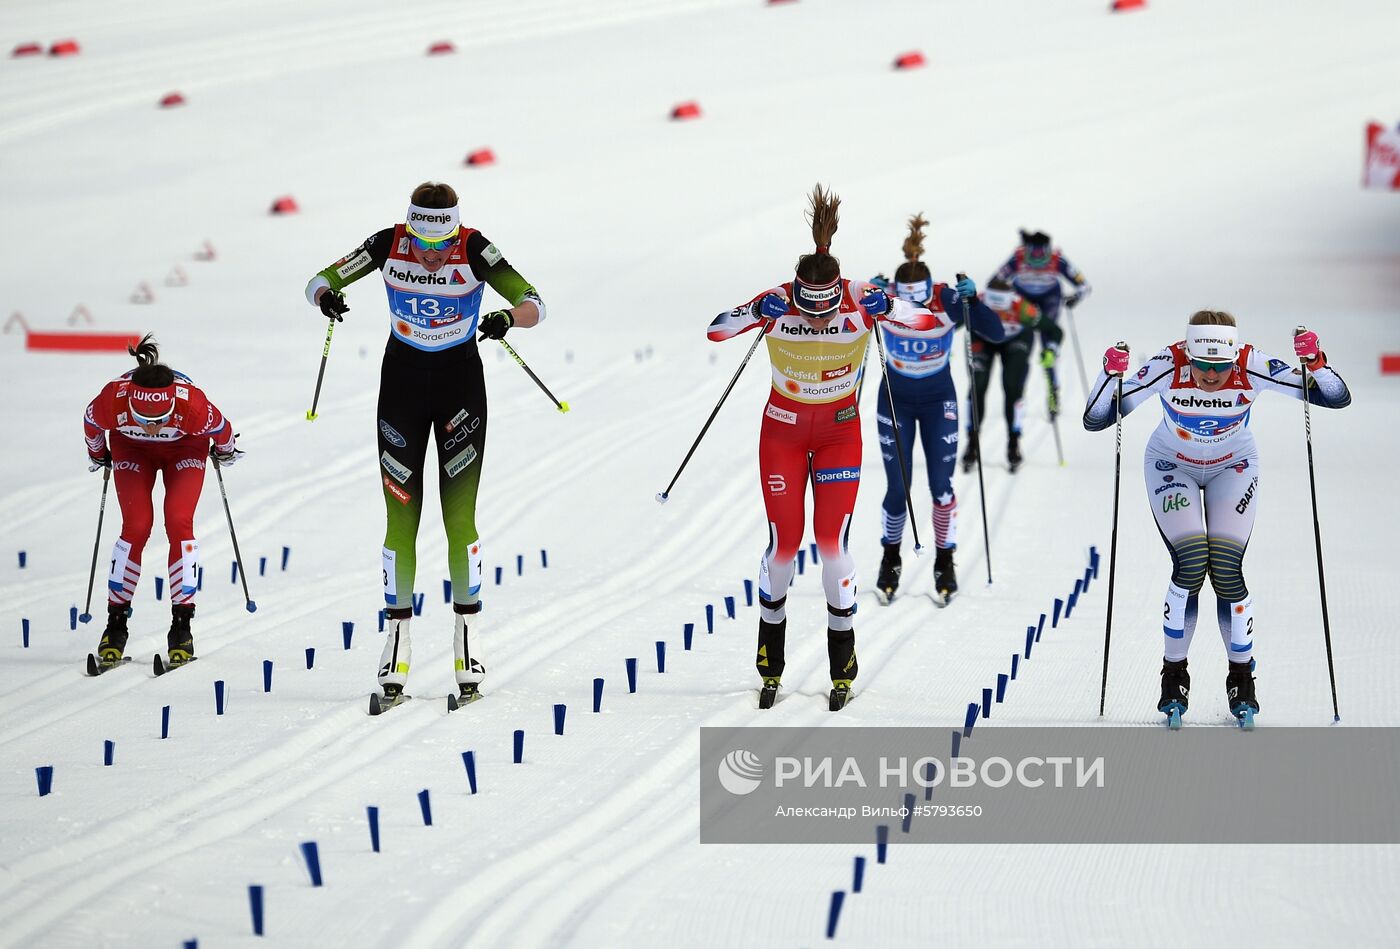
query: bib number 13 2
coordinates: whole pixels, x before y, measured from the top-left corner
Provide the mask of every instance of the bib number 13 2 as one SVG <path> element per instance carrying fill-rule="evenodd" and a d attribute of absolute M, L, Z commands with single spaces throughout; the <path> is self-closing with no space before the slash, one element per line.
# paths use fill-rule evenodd
<path fill-rule="evenodd" d="M 429 296 L 422 297 L 405 295 L 400 297 L 399 303 L 403 310 L 412 315 L 431 317 L 451 316 L 457 313 L 455 305 L 451 303 L 444 305 L 440 298 Z"/>

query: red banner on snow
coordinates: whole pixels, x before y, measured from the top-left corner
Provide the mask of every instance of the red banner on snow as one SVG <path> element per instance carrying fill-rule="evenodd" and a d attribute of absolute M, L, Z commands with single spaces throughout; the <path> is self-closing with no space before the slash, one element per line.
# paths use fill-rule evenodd
<path fill-rule="evenodd" d="M 1400 190 L 1400 126 L 1388 129 L 1375 121 L 1367 125 L 1367 144 L 1365 166 L 1363 174 L 1363 187 L 1390 190 Z"/>

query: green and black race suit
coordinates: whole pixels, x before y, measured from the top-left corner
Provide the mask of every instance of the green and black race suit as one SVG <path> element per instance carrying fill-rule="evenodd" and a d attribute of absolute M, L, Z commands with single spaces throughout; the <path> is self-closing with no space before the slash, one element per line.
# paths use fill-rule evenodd
<path fill-rule="evenodd" d="M 320 272 L 309 284 L 306 295 L 312 300 L 321 285 L 338 291 L 375 270 L 383 277 L 391 312 L 391 334 L 383 357 L 378 404 L 377 432 L 380 474 L 388 515 L 382 555 L 385 603 L 396 613 L 412 607 L 416 566 L 416 537 L 421 515 L 428 440 L 437 439 L 439 493 L 448 543 L 448 565 L 457 612 L 475 612 L 479 604 L 481 580 L 480 542 L 475 520 L 476 498 L 484 455 L 487 415 L 485 384 L 475 334 L 485 284 L 514 305 L 530 299 L 544 316 L 544 307 L 533 287 L 511 267 L 497 248 L 479 232 L 465 228 L 443 267 L 431 273 L 412 257 L 403 225 L 378 231 L 353 252 Z"/>

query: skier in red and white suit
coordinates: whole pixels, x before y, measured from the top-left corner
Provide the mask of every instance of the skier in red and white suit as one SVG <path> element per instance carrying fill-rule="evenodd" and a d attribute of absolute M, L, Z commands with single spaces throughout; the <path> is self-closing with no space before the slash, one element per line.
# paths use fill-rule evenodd
<path fill-rule="evenodd" d="M 760 624 L 756 666 L 766 685 L 761 701 L 770 705 L 784 667 L 785 599 L 804 530 L 806 484 L 811 480 L 814 500 L 813 527 L 821 558 L 828 613 L 828 645 L 834 709 L 841 706 L 857 672 L 853 627 L 856 590 L 854 562 L 848 551 L 850 521 L 859 485 L 862 449 L 857 396 L 869 334 L 876 321 L 888 320 L 914 330 L 929 330 L 935 323 L 929 311 L 890 296 L 873 284 L 840 278 L 838 261 L 828 253 L 839 200 L 818 188 L 812 197 L 812 220 L 816 251 L 799 259 L 795 279 L 758 295 L 744 305 L 718 316 L 707 331 L 710 341 L 723 341 L 760 327 L 765 334 L 772 370 L 772 386 L 762 422 L 759 451 L 760 475 L 770 534 L 760 573 Z"/>
<path fill-rule="evenodd" d="M 232 465 L 239 456 L 231 424 L 190 379 L 160 363 L 156 345 L 149 335 L 130 351 L 141 365 L 107 384 L 86 408 L 84 426 L 91 471 L 110 467 L 122 513 L 122 529 L 111 556 L 108 583 L 108 625 L 98 649 L 98 659 L 107 666 L 119 661 L 127 639 L 126 618 L 140 576 L 142 553 L 153 526 L 152 492 L 158 471 L 164 483 L 164 521 L 169 543 L 169 584 L 173 618 L 169 646 L 173 666 L 193 656 L 190 628 L 197 582 L 198 544 L 194 537 L 193 518 L 202 487 L 210 446 L 222 466 Z"/>

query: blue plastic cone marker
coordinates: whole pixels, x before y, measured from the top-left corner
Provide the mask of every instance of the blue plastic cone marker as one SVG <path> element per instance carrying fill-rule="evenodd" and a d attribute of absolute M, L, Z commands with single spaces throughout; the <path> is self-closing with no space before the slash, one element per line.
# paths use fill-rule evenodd
<path fill-rule="evenodd" d="M 636 658 L 627 658 L 625 662 L 628 682 L 628 689 L 629 693 L 636 693 L 636 670 L 637 662 Z"/>
<path fill-rule="evenodd" d="M 381 608 L 378 612 L 378 632 L 383 633 L 385 629 L 386 617 L 386 610 Z"/>
<path fill-rule="evenodd" d="M 1093 574 L 1092 567 L 1086 567 L 1081 588 L 1081 594 L 1087 594 Z"/>
<path fill-rule="evenodd" d="M 829 911 L 826 934 L 827 939 L 834 939 L 845 895 L 844 891 L 833 891 Z"/>
<path fill-rule="evenodd" d="M 503 568 L 498 565 L 495 569 L 495 585 L 501 585 L 503 576 Z"/>
<path fill-rule="evenodd" d="M 461 753 L 468 781 L 469 791 L 473 795 L 477 793 L 477 786 L 474 753 L 473 751 L 465 751 Z M 517 741 L 523 741 L 523 732 L 516 731 Z"/>
<path fill-rule="evenodd" d="M 376 806 L 367 806 L 367 816 L 371 842 L 372 851 L 376 853 L 380 852 L 379 815 L 379 808 Z"/>
<path fill-rule="evenodd" d="M 904 812 L 901 829 L 903 833 L 908 834 L 911 828 L 915 804 L 915 795 L 912 793 L 905 793 L 903 806 Z"/>
<path fill-rule="evenodd" d="M 1036 638 L 1036 630 L 1034 626 L 1028 626 L 1027 630 L 1025 647 L 1023 654 L 1024 658 L 1028 660 L 1031 656 L 1032 648 Z"/>
<path fill-rule="evenodd" d="M 1075 587 L 1067 599 L 1065 614 L 1065 619 L 1069 618 L 1075 605 L 1076 605 L 1081 589 L 1082 580 L 1076 578 Z"/>
<path fill-rule="evenodd" d="M 524 559 L 523 555 L 517 555 L 516 560 L 517 572 L 517 576 L 523 576 L 523 565 Z"/>
<path fill-rule="evenodd" d="M 992 704 L 993 692 L 992 688 L 984 688 L 982 692 L 981 713 L 981 717 L 985 719 L 989 719 Z"/>
<path fill-rule="evenodd" d="M 280 566 L 282 571 L 286 571 L 288 564 L 290 553 L 290 546 L 283 546 L 281 549 L 281 559 Z"/>
<path fill-rule="evenodd" d="M 313 668 L 315 659 L 315 647 L 307 647 L 305 650 L 306 669 L 310 670 Z"/>
<path fill-rule="evenodd" d="M 593 678 L 593 712 L 598 714 L 601 710 L 601 705 L 603 692 L 604 678 Z"/>
<path fill-rule="evenodd" d="M 956 731 L 951 732 L 951 741 L 950 758 L 958 758 L 960 755 L 960 747 L 961 741 L 964 737 L 964 733 Z"/>
<path fill-rule="evenodd" d="M 936 776 L 934 764 L 931 762 L 925 764 L 923 771 L 924 781 L 924 798 L 927 802 L 932 799 L 935 778 Z M 955 732 L 955 737 L 960 734 Z"/>
<path fill-rule="evenodd" d="M 170 714 L 170 706 L 166 705 L 162 707 L 161 724 L 161 739 L 168 739 Z"/>
<path fill-rule="evenodd" d="M 47 795 L 51 792 L 53 773 L 53 766 L 40 766 L 36 767 L 36 776 L 38 795 L 42 797 Z"/>
<path fill-rule="evenodd" d="M 231 564 L 231 582 L 235 584 L 238 582 L 238 563 L 235 559 Z"/>
<path fill-rule="evenodd" d="M 1039 617 L 1036 628 L 1035 637 L 1036 642 L 1040 641 L 1047 617 L 1045 613 L 1041 613 Z"/>
<path fill-rule="evenodd" d="M 809 546 L 809 550 L 812 563 L 815 566 L 820 563 L 818 546 L 816 542 L 812 542 Z"/>
<path fill-rule="evenodd" d="M 259 576 L 265 576 L 267 561 L 266 556 L 259 556 Z"/>
<path fill-rule="evenodd" d="M 353 621 L 342 621 L 342 627 L 343 649 L 348 650 L 351 648 L 354 624 Z"/>
<path fill-rule="evenodd" d="M 964 736 L 970 737 L 974 725 L 980 709 L 979 703 L 968 703 L 963 731 Z"/>
<path fill-rule="evenodd" d="M 30 620 L 24 617 L 21 622 L 22 624 L 22 642 L 23 648 L 29 648 L 30 636 Z"/>
<path fill-rule="evenodd" d="M 112 766 L 114 759 L 115 742 L 111 740 L 104 740 L 104 751 L 103 762 L 104 766 Z"/>
<path fill-rule="evenodd" d="M 1016 680 L 1020 658 L 1019 654 L 1012 653 L 1011 659 L 1010 680 Z"/>
<path fill-rule="evenodd" d="M 876 831 L 877 845 L 877 863 L 882 864 L 886 863 L 888 841 L 889 835 L 889 825 L 877 825 Z"/>
<path fill-rule="evenodd" d="M 18 565 L 20 569 L 25 568 L 27 560 L 27 552 L 21 549 L 18 553 Z"/>
<path fill-rule="evenodd" d="M 271 689 L 273 668 L 273 660 L 264 660 L 262 665 L 263 669 L 263 684 L 265 693 L 270 693 Z"/>
<path fill-rule="evenodd" d="M 1090 546 L 1090 568 L 1093 574 L 1094 579 L 1098 579 L 1100 558 L 1096 546 Z"/>
<path fill-rule="evenodd" d="M 260 936 L 264 934 L 264 916 L 263 887 L 259 885 L 251 885 L 248 887 L 253 934 Z"/>
<path fill-rule="evenodd" d="M 1051 624 L 1051 628 L 1057 628 L 1064 602 L 1060 599 L 1056 598 L 1053 603 L 1053 616 Z"/>
<path fill-rule="evenodd" d="M 854 858 L 854 872 L 852 890 L 853 893 L 859 893 L 862 891 L 866 860 L 864 856 L 858 856 Z"/>
<path fill-rule="evenodd" d="M 224 711 L 225 685 L 224 680 L 215 680 L 214 685 L 214 689 L 216 704 L 216 715 L 223 715 Z"/>
<path fill-rule="evenodd" d="M 797 555 L 797 571 L 799 575 L 805 573 L 806 549 L 799 548 L 796 553 Z"/>
<path fill-rule="evenodd" d="M 202 590 L 204 574 L 204 568 L 201 566 L 197 568 L 197 580 L 196 587 L 197 591 Z"/>
<path fill-rule="evenodd" d="M 666 645 L 664 641 L 656 641 L 656 655 L 657 673 L 665 673 L 665 649 Z"/>
<path fill-rule="evenodd" d="M 541 567 L 546 568 L 548 567 L 547 550 L 541 549 L 540 551 Z"/>
<path fill-rule="evenodd" d="M 429 793 L 429 789 L 422 789 L 417 795 L 422 815 L 423 821 L 425 826 L 432 826 L 432 820 Z"/>
<path fill-rule="evenodd" d="M 421 615 L 424 604 L 425 594 L 413 594 L 413 615 L 416 617 Z"/>
<path fill-rule="evenodd" d="M 564 735 L 564 727 L 566 708 L 565 704 L 556 704 L 553 706 L 554 716 L 554 734 L 559 735 Z"/>
<path fill-rule="evenodd" d="M 443 587 L 444 603 L 451 603 L 452 593 L 452 584 L 450 579 L 445 579 L 443 582 Z"/>
<path fill-rule="evenodd" d="M 513 731 L 513 763 L 520 764 L 523 760 L 524 730 L 518 729 Z"/>
<path fill-rule="evenodd" d="M 1007 674 L 1003 673 L 997 674 L 996 697 L 995 701 L 999 704 L 1004 702 L 1006 689 L 1008 678 Z"/>
<path fill-rule="evenodd" d="M 77 626 L 77 621 L 78 611 L 75 605 L 74 607 L 70 607 L 70 630 L 76 630 Z"/>
<path fill-rule="evenodd" d="M 736 618 L 736 604 L 734 596 L 725 596 L 724 601 L 725 609 L 727 617 L 732 620 Z"/>
<path fill-rule="evenodd" d="M 693 642 L 694 623 L 685 623 L 683 629 L 683 647 L 685 651 L 691 651 Z"/>
<path fill-rule="evenodd" d="M 323 883 L 319 859 L 318 847 L 314 840 L 300 843 L 300 849 L 308 870 L 312 887 L 321 887 Z"/>
<path fill-rule="evenodd" d="M 182 949 L 198 949 L 198 939 L 191 939 L 189 940 L 185 940 L 182 944 Z"/>
<path fill-rule="evenodd" d="M 156 576 L 154 579 L 155 596 L 158 601 L 163 599 L 164 581 L 162 577 Z"/>
<path fill-rule="evenodd" d="M 707 634 L 713 634 L 714 630 L 714 608 L 713 604 L 707 604 L 705 608 L 705 613 L 707 630 Z"/>
<path fill-rule="evenodd" d="M 746 607 L 752 607 L 754 603 L 754 582 L 750 579 L 744 579 L 744 591 Z"/>

